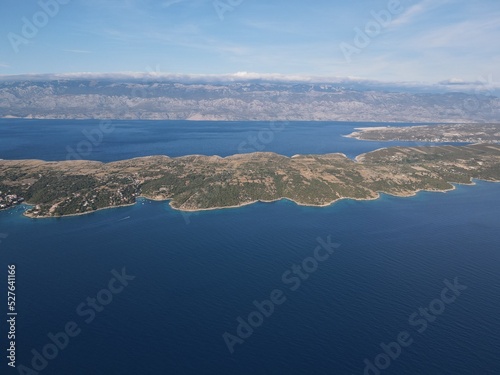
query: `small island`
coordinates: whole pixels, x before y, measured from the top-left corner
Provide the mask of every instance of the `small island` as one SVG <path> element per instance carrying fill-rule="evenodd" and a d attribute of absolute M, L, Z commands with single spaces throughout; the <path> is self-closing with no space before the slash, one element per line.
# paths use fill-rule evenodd
<path fill-rule="evenodd" d="M 361 155 L 352 160 L 341 154 L 283 156 L 273 153 L 260 153 L 242 154 L 226 157 L 196 155 L 173 158 L 165 156 L 153 156 L 108 163 L 89 161 L 48 162 L 37 160 L 0 160 L 0 190 L 12 195 L 22 196 L 32 207 L 24 213 L 32 218 L 53 217 L 89 213 L 99 209 L 133 204 L 139 196 L 155 200 L 169 200 L 173 208 L 186 211 L 193 211 L 241 206 L 259 201 L 273 201 L 285 198 L 302 205 L 315 206 L 325 206 L 341 199 L 375 199 L 382 193 L 398 196 L 413 196 L 419 191 L 446 191 L 454 188 L 453 183 L 470 184 L 473 179 L 500 182 L 500 145 L 490 144 L 477 144 L 466 146 L 401 147 L 385 148 Z"/>

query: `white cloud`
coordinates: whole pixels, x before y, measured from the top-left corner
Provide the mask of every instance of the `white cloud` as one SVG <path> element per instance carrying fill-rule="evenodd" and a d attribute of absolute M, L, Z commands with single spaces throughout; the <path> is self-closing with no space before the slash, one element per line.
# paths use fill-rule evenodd
<path fill-rule="evenodd" d="M 466 83 L 462 78 L 458 78 L 454 77 L 447 80 L 440 82 L 442 84 L 464 84 Z"/>
<path fill-rule="evenodd" d="M 166 8 L 171 6 L 185 1 L 186 0 L 168 0 L 164 2 L 163 2 L 162 6 Z"/>
<path fill-rule="evenodd" d="M 493 77 L 486 79 L 479 79 L 474 82 L 467 82 L 460 78 L 454 78 L 436 83 L 392 81 L 394 82 L 372 80 L 356 77 L 323 76 L 303 75 L 290 75 L 273 73 L 240 72 L 225 74 L 191 74 L 161 73 L 157 67 L 156 71 L 144 72 L 128 72 L 106 73 L 81 72 L 53 74 L 0 75 L 0 81 L 13 81 L 30 80 L 34 81 L 47 80 L 70 80 L 75 79 L 100 80 L 98 79 L 119 81 L 136 80 L 166 82 L 193 83 L 213 83 L 258 81 L 267 82 L 313 83 L 336 84 L 344 85 L 359 84 L 371 87 L 375 89 L 380 86 L 398 88 L 440 89 L 445 90 L 454 89 L 448 86 L 462 86 L 466 88 L 483 87 L 500 88 L 500 82 L 494 82 Z"/>

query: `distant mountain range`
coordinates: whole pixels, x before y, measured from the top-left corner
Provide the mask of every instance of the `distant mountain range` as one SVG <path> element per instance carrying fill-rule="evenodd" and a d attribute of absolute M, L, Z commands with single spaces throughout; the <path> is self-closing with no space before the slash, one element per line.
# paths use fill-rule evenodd
<path fill-rule="evenodd" d="M 76 75 L 0 76 L 0 117 L 7 118 L 11 117 L 49 119 L 125 119 L 216 120 L 225 121 L 248 120 L 270 121 L 274 120 L 412 122 L 500 122 L 500 101 L 496 91 L 480 90 L 473 84 L 445 82 L 437 85 L 405 84 L 396 84 L 350 79 L 335 79 L 329 80 L 294 78 L 279 76 L 254 76 L 245 74 L 221 76 L 194 76 L 141 74 L 97 75 Z"/>

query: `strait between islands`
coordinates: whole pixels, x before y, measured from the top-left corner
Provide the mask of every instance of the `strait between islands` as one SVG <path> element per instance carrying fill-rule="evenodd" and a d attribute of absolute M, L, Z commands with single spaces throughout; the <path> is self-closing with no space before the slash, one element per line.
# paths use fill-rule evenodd
<path fill-rule="evenodd" d="M 173 208 L 186 211 L 193 211 L 241 206 L 258 201 L 272 201 L 286 198 L 301 205 L 316 206 L 326 206 L 340 199 L 375 199 L 382 193 L 398 196 L 411 196 L 422 190 L 431 191 L 446 191 L 454 188 L 452 183 L 470 184 L 475 179 L 500 182 L 500 144 L 477 144 L 464 146 L 400 147 L 385 148 L 358 156 L 354 161 L 341 154 L 283 156 L 273 153 L 242 154 L 226 157 L 196 155 L 173 158 L 165 156 L 153 156 L 108 163 L 81 161 L 48 162 L 37 160 L 0 160 L 0 191 L 24 197 L 27 203 L 33 205 L 24 215 L 36 218 L 62 216 L 89 213 L 99 209 L 131 204 L 140 196 L 155 200 L 169 200 Z"/>

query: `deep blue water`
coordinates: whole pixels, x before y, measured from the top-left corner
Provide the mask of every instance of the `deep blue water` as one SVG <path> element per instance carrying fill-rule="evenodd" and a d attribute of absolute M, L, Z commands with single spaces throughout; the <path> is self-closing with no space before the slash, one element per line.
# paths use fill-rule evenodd
<path fill-rule="evenodd" d="M 386 126 L 382 123 L 322 122 L 228 122 L 224 123 L 201 121 L 111 121 L 109 131 L 102 134 L 102 138 L 94 134 L 99 130 L 100 122 L 95 120 L 12 120 L 0 119 L 0 159 L 22 159 L 29 158 L 47 160 L 66 160 L 69 155 L 74 159 L 78 158 L 108 162 L 143 156 L 156 155 L 180 156 L 193 154 L 226 156 L 244 152 L 269 151 L 289 156 L 296 154 L 318 154 L 341 152 L 352 158 L 362 153 L 393 145 L 432 145 L 432 143 L 398 142 L 362 142 L 341 136 L 349 134 L 357 127 Z M 410 126 L 416 124 L 396 124 L 400 126 Z M 90 133 L 95 135 L 85 136 Z"/>
<path fill-rule="evenodd" d="M 500 184 L 478 182 L 476 186 L 461 186 L 449 193 L 421 193 L 412 198 L 383 197 L 375 201 L 342 201 L 325 208 L 302 207 L 286 201 L 185 215 L 170 208 L 166 202 L 139 201 L 136 205 L 76 217 L 37 220 L 21 217 L 22 207 L 0 213 L 0 240 L 0 280 L 6 280 L 6 264 L 17 264 L 17 346 L 18 364 L 30 365 L 32 348 L 40 351 L 49 341 L 47 334 L 61 331 L 67 322 L 74 321 L 82 331 L 39 374 L 67 375 L 110 374 L 363 374 L 365 358 L 373 361 L 382 351 L 380 344 L 394 342 L 401 331 L 408 331 L 413 341 L 382 374 L 466 375 L 471 374 L 500 374 Z M 236 334 L 238 316 L 245 318 L 256 309 L 251 302 L 267 300 L 274 289 L 282 290 L 287 299 L 230 355 L 222 336 L 225 331 Z M 466 288 L 421 335 L 408 321 L 410 315 L 440 297 L 445 281 L 457 278 Z M 88 325 L 75 309 L 108 285 L 113 268 L 136 276 Z M 318 238 L 328 239 L 341 245 L 293 292 L 282 280 L 282 274 L 314 253 Z M 0 139 L 2 158 L 8 151 L 23 157 L 37 157 L 40 136 L 24 137 L 26 147 Z M 336 137 L 332 144 L 353 143 L 343 150 L 360 150 L 372 144 Z M 233 132 L 229 132 L 227 145 L 220 138 L 218 151 L 211 140 L 208 147 L 223 155 L 235 141 Z M 194 131 L 192 150 L 201 150 L 203 136 Z M 294 147 L 277 138 L 268 151 Z M 6 353 L 6 325 L 2 322 L 1 351 Z M 1 373 L 15 373 L 1 359 Z M 102 160 L 122 159 L 108 150 Z M 294 154 L 304 151 L 297 135 Z M 127 158 L 137 152 L 124 146 Z M 301 133 L 311 124 L 296 125 Z M 326 146 L 321 133 L 316 142 Z M 311 134 L 305 144 L 315 145 Z M 6 298 L 6 281 L 0 295 Z M 183 147 L 173 142 L 180 155 Z M 189 137 L 178 129 L 185 142 Z M 62 138 L 53 143 L 60 147 Z M 55 150 L 50 158 L 58 159 Z"/>

